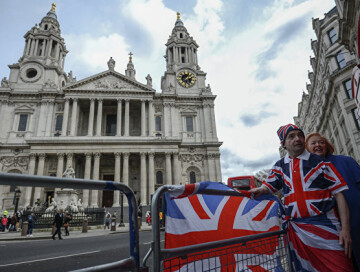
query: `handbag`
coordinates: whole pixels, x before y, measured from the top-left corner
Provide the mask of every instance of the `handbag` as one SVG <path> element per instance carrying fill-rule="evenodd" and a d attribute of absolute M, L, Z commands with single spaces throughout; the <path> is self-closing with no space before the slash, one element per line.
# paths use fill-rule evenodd
<path fill-rule="evenodd" d="M 64 227 L 68 227 L 70 225 L 68 223 L 64 223 Z"/>

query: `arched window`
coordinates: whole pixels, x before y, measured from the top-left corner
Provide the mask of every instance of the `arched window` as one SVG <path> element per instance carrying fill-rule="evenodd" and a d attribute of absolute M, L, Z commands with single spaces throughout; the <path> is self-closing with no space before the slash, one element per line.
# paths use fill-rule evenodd
<path fill-rule="evenodd" d="M 156 174 L 156 183 L 159 184 L 163 184 L 163 175 L 162 171 L 157 171 Z"/>
<path fill-rule="evenodd" d="M 46 23 L 44 29 L 45 30 L 49 29 L 48 28 L 48 25 Z"/>
<path fill-rule="evenodd" d="M 191 171 L 189 174 L 190 178 L 190 182 L 191 184 L 196 183 L 196 175 L 194 171 Z"/>
<path fill-rule="evenodd" d="M 156 129 L 155 127 L 156 131 L 162 131 L 161 121 L 161 117 L 160 116 L 156 116 L 155 121 Z"/>

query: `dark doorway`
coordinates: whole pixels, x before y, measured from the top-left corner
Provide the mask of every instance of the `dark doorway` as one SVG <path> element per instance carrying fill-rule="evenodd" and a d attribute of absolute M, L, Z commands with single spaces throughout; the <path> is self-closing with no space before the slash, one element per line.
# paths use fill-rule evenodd
<path fill-rule="evenodd" d="M 117 115 L 113 115 L 109 114 L 106 118 L 106 136 L 114 136 L 116 135 L 116 131 Z"/>
<path fill-rule="evenodd" d="M 112 191 L 103 191 L 102 206 L 103 207 L 107 207 L 105 208 L 111 207 L 113 206 L 114 194 L 114 192 Z M 110 181 L 114 181 L 114 175 L 104 175 L 103 178 L 103 180 Z"/>

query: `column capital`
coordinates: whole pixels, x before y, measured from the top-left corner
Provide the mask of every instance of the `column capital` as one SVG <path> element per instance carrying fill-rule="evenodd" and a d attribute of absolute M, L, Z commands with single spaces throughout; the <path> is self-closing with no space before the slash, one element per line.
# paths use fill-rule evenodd
<path fill-rule="evenodd" d="M 58 159 L 63 159 L 65 155 L 65 153 L 59 152 L 58 154 L 57 152 Z"/>
<path fill-rule="evenodd" d="M 73 153 L 66 153 L 67 160 L 68 159 L 72 159 L 73 157 Z"/>
<path fill-rule="evenodd" d="M 114 152 L 115 158 L 118 159 L 120 158 L 122 153 L 120 152 Z"/>
<path fill-rule="evenodd" d="M 31 153 L 29 154 L 30 160 L 32 159 L 36 159 L 37 154 L 35 153 Z"/>
<path fill-rule="evenodd" d="M 121 98 L 117 98 L 117 102 L 120 103 L 121 103 L 123 99 Z"/>
<path fill-rule="evenodd" d="M 154 158 L 155 154 L 155 152 L 148 152 L 149 158 Z"/>
<path fill-rule="evenodd" d="M 140 156 L 143 157 L 145 157 L 147 154 L 147 152 L 140 152 Z"/>
<path fill-rule="evenodd" d="M 124 98 L 125 102 L 128 102 L 126 103 L 130 102 L 130 98 L 126 98 L 125 100 Z"/>
<path fill-rule="evenodd" d="M 129 152 L 124 152 L 123 154 L 124 158 L 128 158 L 130 154 Z"/>
<path fill-rule="evenodd" d="M 148 100 L 146 99 L 140 99 L 141 102 L 144 103 Z"/>
<path fill-rule="evenodd" d="M 179 153 L 177 152 L 173 152 L 173 156 L 176 157 L 180 156 L 179 155 Z"/>
<path fill-rule="evenodd" d="M 38 153 L 39 159 L 40 160 L 45 160 L 46 156 L 46 154 L 44 153 L 40 153 L 39 155 Z"/>
<path fill-rule="evenodd" d="M 172 152 L 165 152 L 165 156 L 168 157 L 170 157 L 172 154 Z"/>
<path fill-rule="evenodd" d="M 80 98 L 75 98 L 77 97 L 73 98 L 72 97 L 73 102 L 77 102 L 79 99 Z"/>
<path fill-rule="evenodd" d="M 99 159 L 101 155 L 101 153 L 99 152 L 94 152 L 94 157 L 95 159 Z"/>
<path fill-rule="evenodd" d="M 92 153 L 91 152 L 87 152 L 85 153 L 86 159 L 91 159 L 92 157 Z"/>
<path fill-rule="evenodd" d="M 101 103 L 103 102 L 103 98 L 97 98 L 98 102 Z"/>
<path fill-rule="evenodd" d="M 95 102 L 95 98 L 91 97 L 93 98 L 90 98 L 90 100 L 91 102 Z"/>
<path fill-rule="evenodd" d="M 69 103 L 70 99 L 69 97 L 65 97 L 64 99 L 66 103 Z"/>

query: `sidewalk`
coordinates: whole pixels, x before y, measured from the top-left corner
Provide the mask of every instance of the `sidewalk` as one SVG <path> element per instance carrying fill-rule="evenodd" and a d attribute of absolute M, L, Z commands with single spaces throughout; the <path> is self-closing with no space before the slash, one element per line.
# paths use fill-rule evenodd
<path fill-rule="evenodd" d="M 67 239 L 72 238 L 76 238 L 98 236 L 109 235 L 119 233 L 125 233 L 129 231 L 129 227 L 128 223 L 125 223 L 125 227 L 120 227 L 116 226 L 116 231 L 111 231 L 108 229 L 104 230 L 103 226 L 95 226 L 89 227 L 88 232 L 84 233 L 78 228 L 70 228 L 70 236 L 65 236 L 64 228 L 62 228 L 62 238 Z M 21 236 L 21 231 L 15 232 L 8 232 L 7 230 L 4 232 L 0 232 L 0 241 L 16 241 L 35 240 L 48 239 L 52 239 L 51 229 L 33 229 L 33 237 Z M 149 226 L 145 223 L 143 223 L 139 231 L 152 231 L 152 225 Z M 55 239 L 58 239 L 57 235 Z"/>

